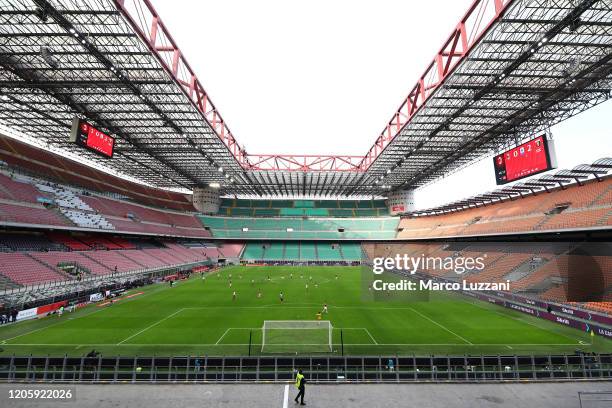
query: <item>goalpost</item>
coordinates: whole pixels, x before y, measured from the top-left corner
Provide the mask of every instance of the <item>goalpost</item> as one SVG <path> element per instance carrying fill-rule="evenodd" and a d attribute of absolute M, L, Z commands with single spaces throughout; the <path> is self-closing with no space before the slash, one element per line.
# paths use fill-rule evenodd
<path fill-rule="evenodd" d="M 306 353 L 329 352 L 333 351 L 332 338 L 332 327 L 331 322 L 326 320 L 304 321 L 273 321 L 267 320 L 263 322 L 262 333 L 262 352 L 269 353 Z"/>

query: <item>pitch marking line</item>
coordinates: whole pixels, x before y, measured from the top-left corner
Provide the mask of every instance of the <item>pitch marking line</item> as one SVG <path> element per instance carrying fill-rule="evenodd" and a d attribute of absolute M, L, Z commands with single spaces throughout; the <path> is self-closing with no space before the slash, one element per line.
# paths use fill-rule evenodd
<path fill-rule="evenodd" d="M 379 344 L 372 335 L 367 328 L 363 328 L 365 331 L 369 336 L 371 338 L 375 345 L 378 345 Z"/>
<path fill-rule="evenodd" d="M 285 385 L 284 389 L 283 404 L 283 408 L 288 408 L 288 399 L 289 385 Z"/>
<path fill-rule="evenodd" d="M 413 308 L 409 308 L 413 311 L 419 315 L 435 324 L 450 333 L 468 344 L 472 345 L 474 344 L 463 337 L 459 335 L 447 328 L 443 325 L 437 322 L 425 315 Z"/>
<path fill-rule="evenodd" d="M 94 309 L 93 305 L 87 306 L 91 308 L 89 313 L 83 313 L 75 317 L 70 317 L 67 319 L 62 319 L 61 321 L 32 330 L 6 339 L 2 339 L 2 344 L 11 340 L 17 338 L 31 334 L 45 329 L 53 327 L 66 322 L 66 321 L 79 319 L 83 317 L 86 317 L 104 310 L 108 310 L 106 308 Z M 156 288 L 144 294 L 147 295 L 159 292 L 161 288 Z M 126 300 L 123 304 L 130 302 L 139 298 L 131 298 Z"/>
<path fill-rule="evenodd" d="M 173 313 L 163 318 L 147 327 L 128 337 L 115 345 L 120 345 L 133 338 L 144 332 L 157 325 L 170 318 L 183 311 L 185 309 L 179 309 Z"/>
<path fill-rule="evenodd" d="M 225 336 L 231 329 L 232 328 L 228 328 L 221 336 L 217 341 L 215 344 L 216 345 L 218 345 Z"/>

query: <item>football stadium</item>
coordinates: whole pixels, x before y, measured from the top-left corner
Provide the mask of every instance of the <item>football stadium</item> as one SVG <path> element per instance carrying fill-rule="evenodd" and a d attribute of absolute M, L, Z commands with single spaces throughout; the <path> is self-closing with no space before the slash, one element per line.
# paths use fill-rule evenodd
<path fill-rule="evenodd" d="M 208 37 L 183 49 L 173 30 L 199 38 L 202 27 L 190 27 L 191 17 L 167 7 L 158 11 L 155 0 L 0 0 L 0 392 L 3 406 L 53 406 L 60 401 L 79 406 L 291 406 L 291 399 L 317 407 L 369 406 L 478 407 L 605 407 L 612 401 L 612 132 L 612 2 L 605 0 L 476 0 L 465 2 L 452 27 L 433 22 L 420 30 L 450 34 L 429 51 L 430 60 L 413 59 L 423 75 L 394 82 L 393 91 L 409 89 L 394 112 L 397 100 L 373 102 L 388 109 L 378 136 L 353 130 L 344 135 L 325 133 L 325 123 L 319 124 L 322 140 L 290 135 L 311 123 L 296 123 L 281 140 L 273 133 L 274 119 L 261 116 L 258 123 L 233 111 L 229 124 L 203 84 L 216 81 L 204 65 L 223 64 L 202 50 Z M 271 146 L 294 146 L 298 154 L 259 154 L 258 140 Z M 246 147 L 231 129 L 262 129 Z M 367 109 L 353 117 L 340 114 L 334 122 L 369 122 Z M 224 2 L 190 3 L 195 15 Z M 306 122 L 318 122 L 316 113 L 296 112 Z M 216 31 L 210 41 L 224 41 L 229 31 Z M 334 22 L 351 35 L 349 20 Z M 359 154 L 350 153 L 362 143 L 370 147 Z M 234 98 L 229 89 L 225 101 L 230 111 Z M 324 13 L 321 4 L 311 5 L 313 13 Z M 403 43 L 397 52 L 409 52 L 411 43 Z"/>

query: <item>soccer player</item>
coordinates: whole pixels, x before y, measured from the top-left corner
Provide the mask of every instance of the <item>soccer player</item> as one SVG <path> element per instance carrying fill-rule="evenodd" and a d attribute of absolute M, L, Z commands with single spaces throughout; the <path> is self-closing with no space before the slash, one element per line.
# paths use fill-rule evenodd
<path fill-rule="evenodd" d="M 230 279 L 229 285 L 230 289 L 232 286 L 232 282 Z"/>
<path fill-rule="evenodd" d="M 306 283 L 305 288 L 307 291 L 308 289 L 308 283 Z"/>
<path fill-rule="evenodd" d="M 293 273 L 290 273 L 290 279 L 294 278 L 293 277 Z"/>
<path fill-rule="evenodd" d="M 261 289 L 259 289 L 257 294 L 257 298 L 261 298 L 262 296 L 262 294 Z"/>
<path fill-rule="evenodd" d="M 251 281 L 251 286 L 254 286 L 254 282 L 255 283 L 253 278 Z"/>
<path fill-rule="evenodd" d="M 279 296 L 281 304 L 283 301 L 284 303 L 284 293 L 281 291 Z"/>
<path fill-rule="evenodd" d="M 235 301 L 237 297 L 237 295 L 236 291 L 233 291 L 232 297 L 232 301 Z"/>
<path fill-rule="evenodd" d="M 328 308 L 327 304 L 324 304 L 323 309 L 323 313 L 328 313 Z"/>

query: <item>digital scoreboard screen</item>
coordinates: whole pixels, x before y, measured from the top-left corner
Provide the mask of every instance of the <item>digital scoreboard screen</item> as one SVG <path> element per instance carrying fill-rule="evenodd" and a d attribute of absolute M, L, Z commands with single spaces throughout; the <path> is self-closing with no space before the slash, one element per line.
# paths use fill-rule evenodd
<path fill-rule="evenodd" d="M 115 140 L 114 138 L 99 130 L 85 121 L 75 117 L 73 120 L 70 140 L 75 143 L 108 158 L 112 158 L 114 149 Z"/>
<path fill-rule="evenodd" d="M 556 164 L 552 142 L 546 139 L 546 135 L 542 135 L 494 157 L 494 165 L 497 185 L 501 185 L 555 168 Z"/>

